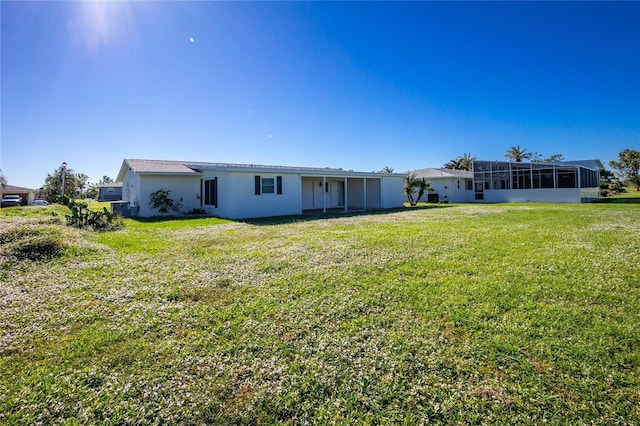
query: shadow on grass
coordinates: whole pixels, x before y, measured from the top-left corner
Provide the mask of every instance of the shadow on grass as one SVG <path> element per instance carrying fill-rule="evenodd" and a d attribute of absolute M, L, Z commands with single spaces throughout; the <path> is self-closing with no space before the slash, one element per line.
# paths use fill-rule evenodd
<path fill-rule="evenodd" d="M 640 197 L 621 197 L 617 196 L 617 197 L 606 198 L 602 198 L 594 202 L 596 203 L 619 204 L 640 204 Z"/>
<path fill-rule="evenodd" d="M 292 223 L 313 221 L 337 218 L 344 218 L 364 216 L 375 216 L 407 212 L 419 210 L 426 210 L 440 208 L 455 207 L 451 205 L 441 204 L 426 204 L 413 207 L 407 207 L 388 209 L 361 211 L 330 211 L 326 213 L 318 212 L 314 211 L 297 215 L 280 216 L 259 218 L 251 218 L 238 220 L 238 222 L 259 226 L 272 225 L 278 225 Z"/>
<path fill-rule="evenodd" d="M 162 216 L 144 217 L 132 217 L 128 219 L 140 224 L 153 224 L 174 223 L 178 222 L 182 225 L 187 226 L 191 223 L 211 222 L 214 223 L 243 223 L 260 226 L 273 225 L 329 219 L 336 218 L 344 218 L 362 216 L 374 216 L 422 210 L 436 209 L 441 208 L 454 207 L 454 205 L 442 204 L 421 204 L 414 207 L 405 207 L 390 209 L 359 211 L 351 211 L 345 212 L 341 209 L 337 209 L 323 213 L 320 211 L 312 211 L 306 212 L 301 215 L 293 215 L 239 219 L 235 220 L 231 219 L 226 219 L 213 216 L 201 215 Z"/>

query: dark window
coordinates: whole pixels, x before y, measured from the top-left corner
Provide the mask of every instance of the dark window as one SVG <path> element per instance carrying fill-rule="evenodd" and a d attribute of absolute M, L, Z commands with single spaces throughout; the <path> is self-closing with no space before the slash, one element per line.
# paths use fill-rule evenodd
<path fill-rule="evenodd" d="M 218 204 L 217 199 L 217 178 L 210 180 L 204 180 L 204 204 L 206 205 L 213 206 L 217 207 Z"/>
<path fill-rule="evenodd" d="M 262 178 L 261 189 L 262 194 L 274 194 L 275 192 L 275 179 L 273 178 Z"/>
<path fill-rule="evenodd" d="M 268 194 L 282 194 L 282 176 L 272 177 L 267 177 L 255 176 L 255 195 Z"/>
<path fill-rule="evenodd" d="M 466 190 L 473 190 L 473 181 L 469 179 L 464 181 L 466 182 Z"/>

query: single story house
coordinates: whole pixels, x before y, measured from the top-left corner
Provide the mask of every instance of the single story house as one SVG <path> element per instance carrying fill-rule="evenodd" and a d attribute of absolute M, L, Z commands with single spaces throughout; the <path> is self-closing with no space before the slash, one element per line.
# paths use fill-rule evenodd
<path fill-rule="evenodd" d="M 98 186 L 99 193 L 98 194 L 98 201 L 116 201 L 122 199 L 122 182 L 116 182 L 114 183 L 105 184 Z"/>
<path fill-rule="evenodd" d="M 498 203 L 503 202 L 539 202 L 572 203 L 590 202 L 599 198 L 600 194 L 600 171 L 603 167 L 599 160 L 567 161 L 552 163 L 537 163 L 490 161 L 477 161 L 473 161 L 473 178 L 474 200 L 480 202 Z"/>
<path fill-rule="evenodd" d="M 430 184 L 431 192 L 426 195 L 427 199 L 422 201 L 432 202 L 436 203 L 446 201 L 452 203 L 460 203 L 471 202 L 474 200 L 473 183 L 473 173 L 469 171 L 440 168 L 425 168 L 413 171 L 417 177 L 425 177 Z"/>
<path fill-rule="evenodd" d="M 35 190 L 6 184 L 4 185 L 0 185 L 0 199 L 5 195 L 18 195 L 21 197 L 23 206 L 30 205 L 33 201 L 35 197 Z"/>
<path fill-rule="evenodd" d="M 347 171 L 333 168 L 313 168 L 179 161 L 124 159 L 116 181 L 122 182 L 122 202 L 118 207 L 125 215 L 145 217 L 160 215 L 159 211 L 150 205 L 150 194 L 161 189 L 170 191 L 169 197 L 180 204 L 180 212 L 186 213 L 200 208 L 210 215 L 232 219 L 302 214 L 306 212 L 357 211 L 403 207 L 403 184 L 404 174 Z"/>

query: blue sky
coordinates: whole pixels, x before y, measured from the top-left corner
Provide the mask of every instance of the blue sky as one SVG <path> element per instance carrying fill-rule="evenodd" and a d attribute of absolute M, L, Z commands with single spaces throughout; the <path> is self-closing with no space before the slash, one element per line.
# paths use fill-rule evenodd
<path fill-rule="evenodd" d="M 0 166 L 10 184 L 36 188 L 65 160 L 74 171 L 88 174 L 92 183 L 107 175 L 114 179 L 124 158 L 166 159 L 344 168 L 370 172 L 390 165 L 398 172 L 427 167 L 440 167 L 448 160 L 468 152 L 484 160 L 502 159 L 509 146 L 518 145 L 544 156 L 559 153 L 569 160 L 597 158 L 607 163 L 625 148 L 640 149 L 640 2 L 512 2 L 333 2 L 329 3 L 265 2 L 1 2 L 1 131 Z"/>

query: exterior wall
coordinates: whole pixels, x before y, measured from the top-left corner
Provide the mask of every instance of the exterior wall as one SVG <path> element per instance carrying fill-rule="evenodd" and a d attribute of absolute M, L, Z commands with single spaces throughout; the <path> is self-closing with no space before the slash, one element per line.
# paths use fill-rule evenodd
<path fill-rule="evenodd" d="M 204 179 L 218 178 L 218 208 L 205 207 L 208 213 L 231 219 L 238 219 L 301 214 L 300 197 L 300 178 L 298 174 L 251 172 L 237 172 L 206 172 Z M 268 178 L 282 176 L 282 194 L 255 194 L 255 175 Z"/>
<path fill-rule="evenodd" d="M 139 194 L 140 194 L 139 181 L 139 176 L 132 171 L 133 170 L 128 170 L 125 175 L 122 182 L 122 201 L 128 202 L 130 206 L 134 208 L 138 206 Z"/>
<path fill-rule="evenodd" d="M 350 210 L 360 210 L 364 209 L 364 179 L 360 178 L 347 178 L 347 208 Z"/>
<path fill-rule="evenodd" d="M 366 178 L 366 188 L 367 208 L 372 210 L 376 209 L 380 209 L 382 205 L 381 194 L 381 178 Z"/>
<path fill-rule="evenodd" d="M 200 175 L 141 175 L 139 178 L 139 195 L 136 195 L 136 201 L 139 207 L 138 215 L 145 217 L 163 215 L 175 215 L 183 212 L 187 212 L 196 208 L 200 208 Z M 150 194 L 160 189 L 169 190 L 170 191 L 169 197 L 176 201 L 181 203 L 181 210 L 177 212 L 160 213 L 157 209 L 153 209 L 149 204 L 150 200 Z"/>
<path fill-rule="evenodd" d="M 437 193 L 441 202 L 446 196 L 450 203 L 464 203 L 473 201 L 474 197 L 474 190 L 466 190 L 466 180 L 463 178 L 452 178 L 428 178 L 432 189 L 432 193 Z M 426 201 L 426 194 L 424 195 L 425 199 L 420 201 Z"/>
<path fill-rule="evenodd" d="M 404 206 L 404 176 L 398 175 L 400 176 L 389 176 L 381 177 L 381 209 L 399 208 Z"/>
<path fill-rule="evenodd" d="M 538 202 L 561 203 L 581 203 L 581 190 L 576 188 L 550 188 L 548 189 L 533 189 L 511 190 L 484 190 L 484 202 L 494 203 L 511 202 Z"/>
<path fill-rule="evenodd" d="M 581 198 L 580 202 L 590 202 L 595 201 L 600 199 L 600 189 L 599 187 L 597 188 L 581 188 L 580 193 L 580 198 Z"/>
<path fill-rule="evenodd" d="M 122 191 L 123 191 L 122 187 L 118 186 L 119 187 L 103 187 L 99 188 L 99 192 L 98 201 L 116 201 L 122 199 Z M 111 191 L 108 190 L 111 189 Z"/>
<path fill-rule="evenodd" d="M 145 217 L 163 215 L 149 205 L 151 193 L 160 189 L 169 190 L 172 199 L 181 203 L 181 212 L 167 212 L 166 215 L 174 215 L 202 207 L 207 214 L 232 219 L 302 214 L 303 209 L 322 209 L 323 198 L 328 208 L 343 208 L 345 201 L 345 177 L 327 176 L 326 181 L 330 192 L 325 192 L 322 177 L 304 176 L 298 173 L 251 171 L 229 171 L 207 170 L 193 175 L 167 174 L 137 174 L 130 170 L 124 174 L 123 182 L 122 201 L 128 205 L 130 215 Z M 367 209 L 394 208 L 403 207 L 403 175 L 385 177 L 348 177 L 347 182 L 347 208 L 356 210 L 363 209 L 365 192 L 364 185 L 366 179 Z M 282 177 L 282 194 L 266 194 L 255 195 L 255 176 L 266 178 Z M 203 205 L 202 192 L 202 181 L 217 178 L 217 206 Z"/>

